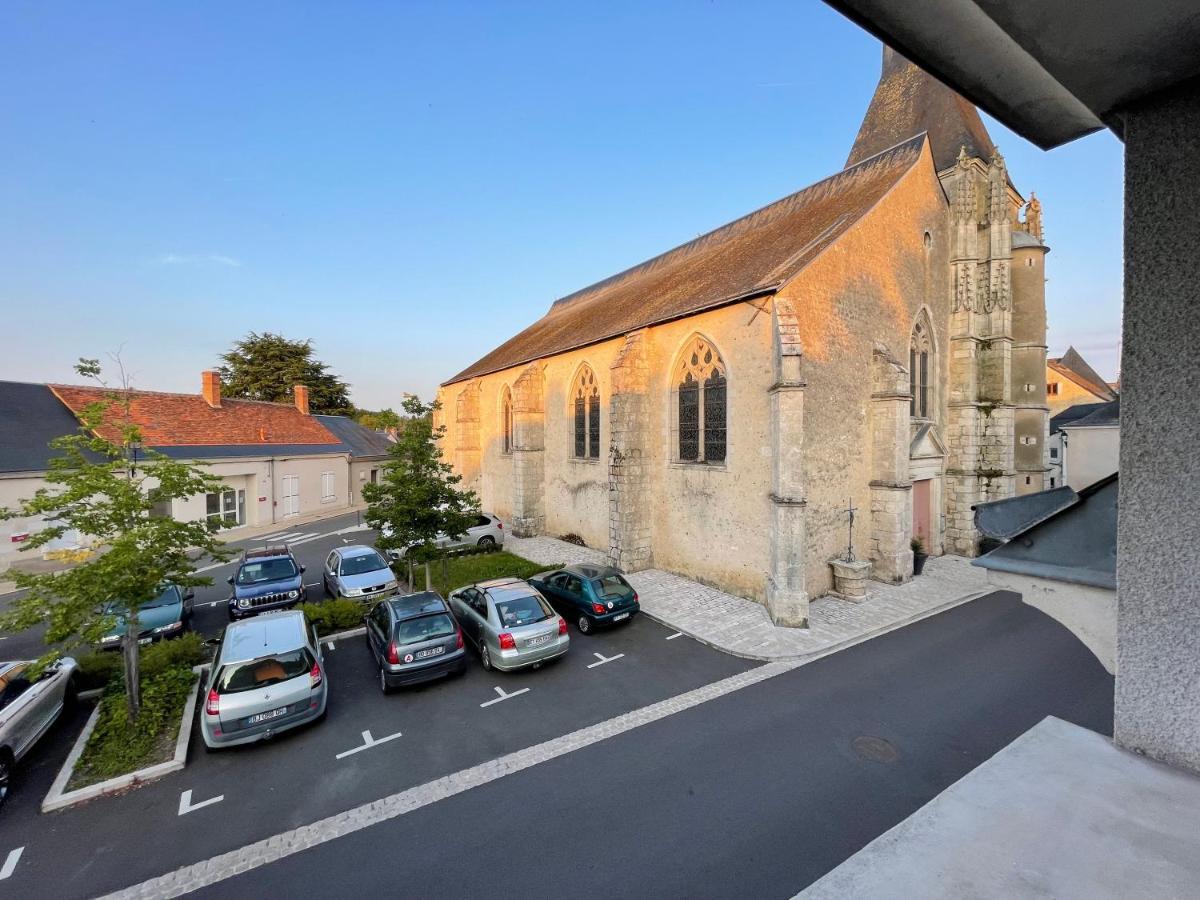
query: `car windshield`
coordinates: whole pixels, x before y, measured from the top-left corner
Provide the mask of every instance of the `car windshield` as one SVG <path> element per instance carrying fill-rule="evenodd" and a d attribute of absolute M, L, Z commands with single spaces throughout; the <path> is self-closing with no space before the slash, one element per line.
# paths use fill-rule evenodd
<path fill-rule="evenodd" d="M 154 599 L 142 605 L 140 609 L 147 609 L 174 604 L 180 601 L 176 588 L 172 585 L 167 587 Z"/>
<path fill-rule="evenodd" d="M 243 563 L 239 570 L 237 577 L 237 585 L 251 585 L 293 578 L 298 574 L 295 564 L 289 557 L 270 559 L 250 560 Z"/>
<path fill-rule="evenodd" d="M 632 593 L 632 587 L 618 574 L 611 574 L 592 581 L 593 587 L 599 597 L 625 597 Z"/>
<path fill-rule="evenodd" d="M 412 644 L 447 637 L 455 634 L 456 626 L 449 616 L 442 614 L 438 614 L 402 621 L 397 625 L 395 638 L 398 644 L 403 645 Z"/>
<path fill-rule="evenodd" d="M 302 647 L 296 650 L 265 657 L 256 660 L 231 664 L 222 668 L 217 681 L 217 693 L 226 694 L 253 690 L 298 677 L 309 672 L 315 663 L 307 648 Z"/>
<path fill-rule="evenodd" d="M 387 564 L 378 553 L 372 551 L 369 553 L 343 558 L 340 569 L 340 574 L 344 576 L 359 575 L 388 568 Z"/>
<path fill-rule="evenodd" d="M 496 599 L 495 604 L 501 625 L 505 627 L 517 627 L 541 621 L 553 615 L 552 611 L 544 604 L 540 597 L 533 595 L 508 595 Z"/>

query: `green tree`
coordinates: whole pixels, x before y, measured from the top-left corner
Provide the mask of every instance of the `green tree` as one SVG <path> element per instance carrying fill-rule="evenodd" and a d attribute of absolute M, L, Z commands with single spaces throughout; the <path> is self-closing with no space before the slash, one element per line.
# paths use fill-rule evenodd
<path fill-rule="evenodd" d="M 220 480 L 189 464 L 140 447 L 140 432 L 129 416 L 132 393 L 122 371 L 122 388 L 108 393 L 106 400 L 90 405 L 80 416 L 80 432 L 54 439 L 49 445 L 59 453 L 51 460 L 45 486 L 14 509 L 0 509 L 0 518 L 41 517 L 45 524 L 20 549 L 33 551 L 70 532 L 78 532 L 100 550 L 90 561 L 59 573 L 11 573 L 19 589 L 26 591 L 0 619 L 0 627 L 14 632 L 45 623 L 47 645 L 94 645 L 120 621 L 126 622 L 123 644 L 126 695 L 132 721 L 140 709 L 140 682 L 138 668 L 138 607 L 156 597 L 168 580 L 183 587 L 211 584 L 211 579 L 196 576 L 190 551 L 198 550 L 220 560 L 231 556 L 214 534 L 221 526 L 215 521 L 183 522 L 151 514 L 157 505 L 221 489 Z M 82 359 L 76 369 L 81 375 L 99 380 L 99 361 Z M 38 663 L 44 666 L 61 652 L 53 648 Z"/>
<path fill-rule="evenodd" d="M 353 415 L 354 409 L 348 394 L 348 385 L 329 371 L 327 365 L 314 358 L 314 349 L 310 340 L 293 340 L 268 332 L 261 334 L 250 332 L 246 337 L 236 342 L 231 350 L 220 357 L 224 363 L 218 370 L 221 374 L 223 394 L 231 398 L 286 403 L 293 402 L 293 387 L 298 384 L 308 387 L 310 409 L 314 414 Z"/>
<path fill-rule="evenodd" d="M 403 420 L 400 415 L 389 407 L 379 411 L 374 411 L 359 409 L 355 411 L 354 418 L 361 425 L 372 430 L 383 431 L 392 428 L 399 428 Z"/>
<path fill-rule="evenodd" d="M 385 549 L 407 549 L 409 557 L 425 561 L 426 589 L 432 584 L 428 561 L 437 555 L 436 538 L 442 534 L 454 539 L 463 535 L 473 522 L 479 501 L 473 492 L 457 489 L 461 479 L 443 459 L 438 442 L 444 434 L 445 426 L 433 427 L 433 412 L 439 408 L 439 403 L 423 404 L 417 396 L 410 395 L 404 399 L 405 425 L 397 441 L 390 449 L 378 483 L 363 485 L 362 494 L 368 504 L 366 522 L 382 533 L 378 544 Z"/>

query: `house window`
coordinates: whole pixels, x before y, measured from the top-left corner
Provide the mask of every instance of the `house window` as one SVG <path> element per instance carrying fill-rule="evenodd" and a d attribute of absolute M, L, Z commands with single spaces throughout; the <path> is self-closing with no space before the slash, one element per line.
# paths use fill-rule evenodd
<path fill-rule="evenodd" d="M 677 438 L 677 460 L 683 462 L 723 463 L 726 459 L 727 441 L 727 381 L 725 365 L 718 352 L 704 339 L 696 337 L 690 343 L 682 355 L 676 368 L 675 395 Z"/>
<path fill-rule="evenodd" d="M 506 385 L 502 393 L 501 408 L 502 453 L 509 456 L 513 450 L 513 414 L 511 390 Z"/>
<path fill-rule="evenodd" d="M 1049 453 L 1051 459 L 1058 459 L 1058 447 L 1051 447 Z"/>
<path fill-rule="evenodd" d="M 323 472 L 321 475 L 321 503 L 327 503 L 332 502 L 336 499 L 335 486 L 335 472 Z"/>
<path fill-rule="evenodd" d="M 1047 383 L 1047 394 L 1052 396 L 1059 395 L 1059 382 Z"/>
<path fill-rule="evenodd" d="M 1056 482 L 1056 480 L 1054 476 L 1050 476 L 1050 487 L 1054 489 Z"/>
<path fill-rule="evenodd" d="M 1026 485 L 1031 485 L 1032 481 L 1031 476 L 1026 476 L 1025 481 Z"/>
<path fill-rule="evenodd" d="M 931 406 L 929 373 L 931 369 L 930 360 L 933 348 L 928 321 L 923 312 L 913 329 L 910 341 L 910 390 L 912 397 L 910 404 L 910 415 L 916 418 L 928 418 Z"/>
<path fill-rule="evenodd" d="M 585 364 L 579 371 L 572 391 L 573 405 L 573 457 L 580 459 L 598 459 L 600 443 L 600 401 L 598 385 L 592 369 Z"/>
<path fill-rule="evenodd" d="M 245 491 L 230 489 L 212 493 L 206 494 L 206 516 L 209 520 L 218 522 L 225 527 L 232 527 L 245 524 Z"/>

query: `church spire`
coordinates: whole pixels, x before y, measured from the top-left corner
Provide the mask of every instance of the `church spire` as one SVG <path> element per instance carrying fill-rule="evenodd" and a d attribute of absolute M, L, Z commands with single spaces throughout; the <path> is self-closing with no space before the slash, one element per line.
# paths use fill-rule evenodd
<path fill-rule="evenodd" d="M 975 107 L 956 93 L 886 45 L 883 49 L 883 64 L 881 77 L 846 164 L 848 167 L 922 132 L 928 133 L 935 166 L 939 172 L 953 166 L 963 146 L 967 155 L 988 162 L 996 149 Z"/>

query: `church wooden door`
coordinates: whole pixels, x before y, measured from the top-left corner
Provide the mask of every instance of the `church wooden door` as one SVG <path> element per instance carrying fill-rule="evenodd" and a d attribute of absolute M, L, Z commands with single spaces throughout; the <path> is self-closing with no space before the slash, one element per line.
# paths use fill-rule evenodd
<path fill-rule="evenodd" d="M 929 479 L 913 481 L 913 535 L 921 538 L 924 543 L 927 553 L 931 545 L 931 511 L 930 507 L 931 493 L 931 483 Z"/>

